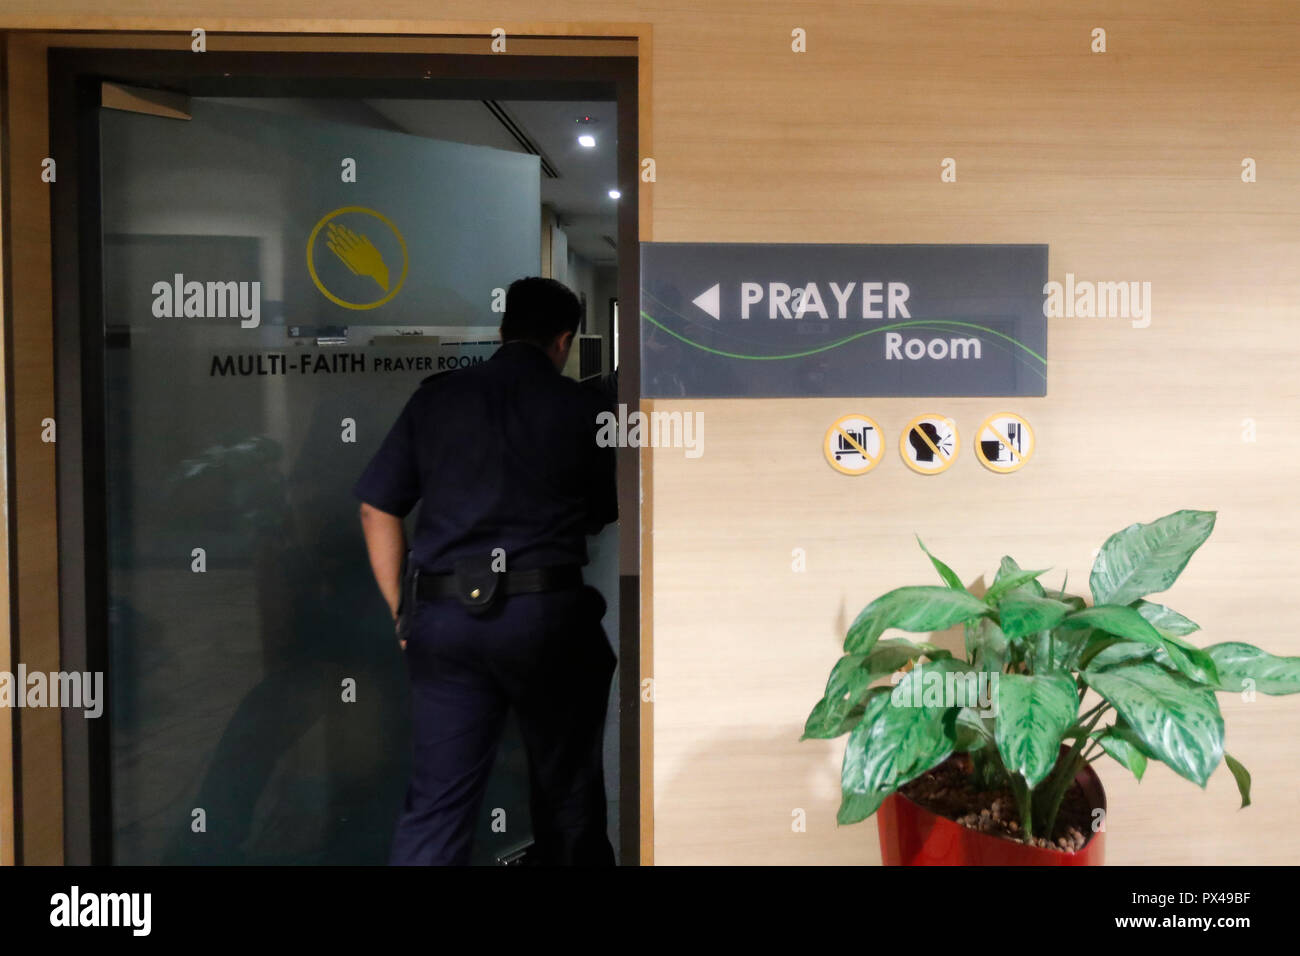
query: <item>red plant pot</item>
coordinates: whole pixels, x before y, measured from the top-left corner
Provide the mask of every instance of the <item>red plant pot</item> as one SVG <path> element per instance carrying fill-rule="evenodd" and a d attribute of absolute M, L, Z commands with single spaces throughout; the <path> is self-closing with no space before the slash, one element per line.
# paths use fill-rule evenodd
<path fill-rule="evenodd" d="M 1104 861 L 1104 831 L 1096 831 L 1082 848 L 1073 852 L 1046 849 L 1027 845 L 975 830 L 927 810 L 900 793 L 895 793 L 886 799 L 876 813 L 884 866 L 1071 866 L 1102 865 Z M 1100 780 L 1090 765 L 1085 765 L 1076 778 L 1091 806 L 1105 811 L 1105 794 Z"/>

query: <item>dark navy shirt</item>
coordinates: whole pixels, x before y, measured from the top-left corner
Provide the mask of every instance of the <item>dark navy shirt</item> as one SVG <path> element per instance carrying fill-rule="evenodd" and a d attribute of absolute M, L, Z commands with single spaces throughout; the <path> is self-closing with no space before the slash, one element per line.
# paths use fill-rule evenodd
<path fill-rule="evenodd" d="M 528 342 L 517 341 L 503 344 L 486 362 L 426 378 L 409 401 L 353 489 L 357 498 L 384 512 L 403 518 L 421 502 L 411 546 L 414 563 L 425 572 L 449 572 L 457 559 L 505 549 L 507 571 L 587 562 L 585 536 L 616 519 L 615 450 L 597 446 L 598 414 L 609 407 L 605 394 L 561 375 L 544 351 Z"/>

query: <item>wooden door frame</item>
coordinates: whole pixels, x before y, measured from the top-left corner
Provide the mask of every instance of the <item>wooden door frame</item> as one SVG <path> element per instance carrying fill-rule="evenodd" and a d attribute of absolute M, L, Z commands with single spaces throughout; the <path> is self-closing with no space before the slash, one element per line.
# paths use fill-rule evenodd
<path fill-rule="evenodd" d="M 635 189 L 639 201 L 619 206 L 619 296 L 633 304 L 639 296 L 638 242 L 649 236 L 649 197 L 639 186 L 639 156 L 648 154 L 649 26 L 632 24 L 539 24 L 509 33 L 507 54 L 490 53 L 490 24 L 405 23 L 380 33 L 372 22 L 353 32 L 341 21 L 336 32 L 295 33 L 287 23 L 247 25 L 223 20 L 207 33 L 208 53 L 190 52 L 190 28 L 157 20 L 126 25 L 160 32 L 8 34 L 4 39 L 4 124 L 0 129 L 0 237 L 3 241 L 5 452 L 9 521 L 4 555 L 11 601 L 0 662 L 25 660 L 31 670 L 105 670 L 106 640 L 95 636 L 107 620 L 102 503 L 83 486 L 82 473 L 102 474 L 102 433 L 82 392 L 101 395 L 96 349 L 84 334 L 83 309 L 98 307 L 98 257 L 80 237 L 98 237 L 98 212 L 84 188 L 99 169 L 90 130 L 77 126 L 101 80 L 170 88 L 201 95 L 377 95 L 418 79 L 437 84 L 492 82 L 522 98 L 511 82 L 613 83 L 619 96 L 619 180 L 625 196 Z M 12 745 L 12 774 L 0 773 L 0 863 L 107 862 L 109 826 L 107 721 L 86 722 L 79 714 L 12 710 L 0 732 Z M 639 532 L 649 525 L 649 450 L 619 449 L 620 505 L 620 738 L 621 850 L 625 863 L 652 863 L 651 729 L 649 707 L 641 702 L 641 675 L 650 673 L 650 536 Z M 627 373 L 620 375 L 619 400 L 637 408 L 640 385 L 637 309 L 620 309 L 620 336 Z M 59 421 L 61 443 L 51 445 L 39 440 L 39 410 Z M 47 154 L 58 162 L 56 183 L 44 183 L 36 171 Z"/>

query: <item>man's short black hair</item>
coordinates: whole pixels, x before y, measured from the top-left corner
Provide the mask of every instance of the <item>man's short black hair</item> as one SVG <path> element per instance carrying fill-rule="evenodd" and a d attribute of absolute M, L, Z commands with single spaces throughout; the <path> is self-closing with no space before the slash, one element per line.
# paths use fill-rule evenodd
<path fill-rule="evenodd" d="M 535 276 L 517 279 L 507 289 L 506 308 L 501 327 L 502 342 L 524 340 L 545 348 L 550 346 L 557 336 L 565 332 L 576 332 L 581 319 L 581 303 L 577 296 L 564 284 L 554 279 Z"/>

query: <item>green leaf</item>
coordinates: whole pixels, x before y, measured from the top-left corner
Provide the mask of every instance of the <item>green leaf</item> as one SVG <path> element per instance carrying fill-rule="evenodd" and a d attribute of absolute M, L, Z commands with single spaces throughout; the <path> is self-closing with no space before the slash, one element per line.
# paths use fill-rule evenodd
<path fill-rule="evenodd" d="M 930 553 L 918 535 L 917 540 L 921 548 L 929 558 L 935 568 L 948 587 L 960 591 L 967 591 L 960 579 L 951 568 Z"/>
<path fill-rule="evenodd" d="M 1210 646 L 1204 650 L 1216 664 L 1219 677 L 1219 690 L 1238 692 L 1246 689 L 1245 680 L 1254 681 L 1253 689 L 1268 695 L 1284 695 L 1300 692 L 1300 657 L 1280 657 L 1271 655 L 1256 647 L 1243 643 L 1229 642 Z"/>
<path fill-rule="evenodd" d="M 1089 627 L 1129 640 L 1148 644 L 1164 649 L 1175 668 L 1194 680 L 1214 686 L 1218 685 L 1219 677 L 1215 663 L 1207 653 L 1175 637 L 1165 637 L 1138 611 L 1130 607 L 1115 605 L 1099 605 L 1069 615 L 1061 621 L 1062 628 Z"/>
<path fill-rule="evenodd" d="M 1004 595 L 1022 587 L 1032 592 L 1033 596 L 1041 597 L 1045 593 L 1041 584 L 1036 579 L 1050 569 L 1032 570 L 1022 570 L 1014 560 L 1008 556 L 1004 556 L 993 583 L 985 594 L 983 599 L 990 604 L 994 604 Z"/>
<path fill-rule="evenodd" d="M 1065 629 L 1058 627 L 1052 630 L 1040 632 L 1035 638 L 1033 668 L 1033 673 L 1045 673 L 1070 671 L 1076 669 L 1074 662 L 1089 639 L 1100 632 L 1089 629 Z"/>
<path fill-rule="evenodd" d="M 1229 754 L 1225 752 L 1224 757 L 1225 762 L 1237 785 L 1242 801 L 1240 808 L 1245 808 L 1251 805 L 1250 794 L 1251 776 L 1248 770 L 1239 762 Z"/>
<path fill-rule="evenodd" d="M 1000 672 L 1006 665 L 1009 653 L 1009 642 L 998 625 L 988 618 L 981 618 L 967 626 L 973 630 L 973 634 L 968 634 L 967 653 L 977 666 L 988 672 Z"/>
<path fill-rule="evenodd" d="M 1198 682 L 1217 688 L 1220 680 L 1216 666 L 1213 660 L 1205 651 L 1172 637 L 1163 638 L 1163 646 L 1155 658 L 1162 664 L 1166 663 L 1165 658 L 1181 673 Z"/>
<path fill-rule="evenodd" d="M 1023 595 L 1010 595 L 997 606 L 1001 629 L 1008 639 L 1017 639 L 1053 627 L 1073 610 L 1069 604 L 1052 598 Z"/>
<path fill-rule="evenodd" d="M 1079 662 L 1085 650 L 1093 639 L 1099 636 L 1110 637 L 1090 628 L 1076 629 L 1067 629 L 1058 626 L 1051 631 L 1052 643 L 1055 653 L 1054 659 L 1046 669 L 1055 669 L 1073 671 L 1081 668 Z M 1039 665 L 1036 670 L 1044 670 Z M 1041 659 L 1046 660 L 1045 654 Z"/>
<path fill-rule="evenodd" d="M 841 704 L 837 701 L 825 698 L 815 705 L 806 722 L 804 731 L 799 740 L 814 739 L 832 739 L 850 731 L 857 725 L 865 712 L 865 703 L 861 702 L 851 706 Z M 882 693 L 889 688 L 878 688 Z"/>
<path fill-rule="evenodd" d="M 1100 670 L 1140 660 L 1152 659 L 1162 648 L 1149 644 L 1131 641 L 1114 640 L 1103 636 L 1100 640 L 1110 642 L 1093 656 L 1087 664 L 1087 670 Z"/>
<path fill-rule="evenodd" d="M 1103 670 L 1088 669 L 1080 676 L 1115 708 L 1133 730 L 1148 752 L 1179 774 L 1203 787 L 1223 756 L 1223 721 L 1212 690 L 1197 684 L 1152 662 L 1142 661 Z"/>
<path fill-rule="evenodd" d="M 1089 627 L 1121 637 L 1159 646 L 1162 641 L 1161 635 L 1139 612 L 1132 608 L 1116 605 L 1099 605 L 1074 612 L 1062 620 L 1061 625 L 1067 628 L 1080 628 Z"/>
<path fill-rule="evenodd" d="M 962 707 L 959 711 L 955 722 L 956 739 L 955 750 L 959 752 L 969 752 L 981 749 L 994 743 L 994 738 L 978 713 L 970 707 Z"/>
<path fill-rule="evenodd" d="M 1146 746 L 1132 728 L 1122 717 L 1117 715 L 1115 722 L 1107 728 L 1110 733 L 1125 740 L 1134 747 L 1144 756 L 1151 760 L 1158 759 Z"/>
<path fill-rule="evenodd" d="M 999 586 L 1009 579 L 1023 572 L 1016 561 L 1009 556 L 1003 556 L 1000 563 L 999 569 L 990 588 L 998 588 L 1000 593 L 1008 593 L 1008 589 Z M 1042 584 L 1036 579 L 1037 574 L 1031 571 L 1027 573 L 1035 576 L 1029 580 L 1014 586 L 1012 590 L 1021 589 L 1036 596 L 1045 596 L 1045 590 Z"/>
<path fill-rule="evenodd" d="M 831 739 L 851 730 L 862 714 L 861 705 L 874 682 L 893 673 L 909 661 L 931 653 L 950 658 L 949 652 L 928 645 L 918 645 L 904 639 L 881 640 L 867 654 L 852 654 L 841 657 L 832 670 L 822 699 L 813 708 L 806 722 L 804 732 L 800 739 Z"/>
<path fill-rule="evenodd" d="M 942 630 L 992 612 L 985 603 L 967 592 L 934 586 L 915 586 L 898 588 L 883 595 L 865 607 L 850 626 L 843 649 L 850 654 L 869 651 L 881 634 L 890 627 L 917 633 Z"/>
<path fill-rule="evenodd" d="M 824 696 L 830 698 L 839 696 L 846 692 L 866 661 L 868 654 L 852 654 L 842 656 L 834 666 L 825 688 Z"/>
<path fill-rule="evenodd" d="M 863 713 L 860 706 L 870 691 L 870 684 L 876 678 L 868 672 L 858 669 L 846 675 L 847 680 L 837 695 L 829 693 L 815 704 L 806 721 L 804 731 L 800 739 L 831 739 L 851 730 Z"/>
<path fill-rule="evenodd" d="M 890 694 L 873 695 L 868 701 L 865 714 L 848 738 L 842 769 L 842 802 L 836 818 L 840 824 L 859 822 L 874 813 L 887 796 L 911 780 L 942 762 L 953 752 L 956 741 L 955 721 L 957 708 L 953 706 L 910 706 L 913 682 L 922 680 L 921 673 L 970 670 L 963 662 L 949 660 L 926 665 L 923 672 L 910 671 Z"/>
<path fill-rule="evenodd" d="M 837 823 L 842 824 L 858 823 L 875 813 L 892 791 L 880 792 L 856 792 L 845 789 L 842 783 L 842 800 L 837 815 Z M 846 751 L 842 780 L 847 779 L 851 772 L 855 777 L 860 771 L 856 766 L 851 770 L 849 764 L 849 755 Z"/>
<path fill-rule="evenodd" d="M 996 691 L 997 708 L 996 737 L 998 750 L 1007 769 L 1023 776 L 1030 788 L 1037 786 L 1051 771 L 1057 760 L 1063 736 L 1073 724 L 1077 713 L 1079 698 L 1073 681 L 1063 676 L 1005 674 L 999 676 Z"/>
<path fill-rule="evenodd" d="M 1160 633 L 1164 636 L 1182 637 L 1199 630 L 1199 625 L 1179 613 L 1164 605 L 1143 600 L 1139 600 L 1130 605 Z"/>
<path fill-rule="evenodd" d="M 1126 605 L 1149 594 L 1164 591 L 1172 585 L 1197 549 L 1208 537 L 1214 526 L 1216 512 L 1182 510 L 1145 524 L 1134 524 L 1111 536 L 1101 547 L 1089 578 L 1095 605 L 1108 604 Z"/>
<path fill-rule="evenodd" d="M 826 697 L 843 693 L 848 684 L 855 681 L 855 674 L 867 673 L 873 675 L 872 680 L 893 672 L 926 653 L 925 648 L 905 639 L 898 638 L 878 641 L 869 653 L 843 656 L 833 670 L 826 688 Z"/>
<path fill-rule="evenodd" d="M 1130 729 L 1125 734 L 1117 725 L 1105 728 L 1093 735 L 1105 752 L 1132 772 L 1138 781 L 1141 781 L 1147 767 L 1148 759 L 1136 743 L 1136 737 Z"/>

